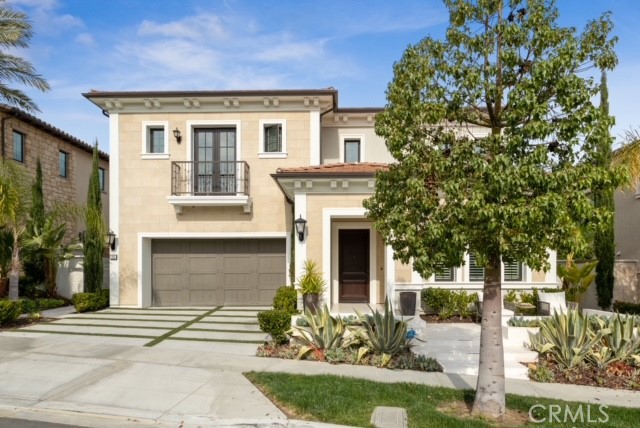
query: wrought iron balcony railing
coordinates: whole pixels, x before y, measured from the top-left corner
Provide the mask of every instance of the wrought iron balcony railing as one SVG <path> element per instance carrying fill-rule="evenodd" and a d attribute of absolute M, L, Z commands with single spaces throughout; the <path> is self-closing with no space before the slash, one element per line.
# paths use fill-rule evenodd
<path fill-rule="evenodd" d="M 171 165 L 172 170 L 171 189 L 171 194 L 175 196 L 188 196 L 249 195 L 249 165 L 244 161 L 174 161 Z"/>

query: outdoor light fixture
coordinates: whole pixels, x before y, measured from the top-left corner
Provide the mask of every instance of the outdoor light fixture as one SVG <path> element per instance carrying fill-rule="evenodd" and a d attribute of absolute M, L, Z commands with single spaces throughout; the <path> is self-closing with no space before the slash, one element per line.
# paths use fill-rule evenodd
<path fill-rule="evenodd" d="M 180 144 L 182 139 L 180 130 L 176 127 L 177 128 L 173 130 L 173 134 L 178 144 Z"/>
<path fill-rule="evenodd" d="M 78 240 L 83 243 L 84 243 L 85 237 L 85 231 L 82 231 L 78 233 Z"/>
<path fill-rule="evenodd" d="M 304 234 L 307 221 L 300 216 L 298 220 L 297 218 L 294 222 L 295 228 L 298 235 L 299 240 L 301 243 L 304 239 Z"/>
<path fill-rule="evenodd" d="M 107 235 L 107 241 L 112 251 L 115 250 L 116 246 L 116 235 L 113 231 L 109 230 L 109 232 Z"/>

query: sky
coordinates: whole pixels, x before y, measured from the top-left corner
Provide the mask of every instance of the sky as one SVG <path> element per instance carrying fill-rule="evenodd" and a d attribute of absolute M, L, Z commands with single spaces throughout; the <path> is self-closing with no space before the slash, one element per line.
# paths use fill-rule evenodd
<path fill-rule="evenodd" d="M 109 153 L 108 119 L 81 94 L 93 89 L 105 91 L 150 90 L 198 90 L 335 88 L 339 90 L 339 106 L 344 107 L 384 107 L 386 87 L 393 77 L 392 68 L 408 45 L 418 43 L 425 35 L 441 39 L 448 24 L 448 14 L 441 0 L 323 0 L 285 0 L 269 1 L 247 0 L 7 0 L 11 6 L 28 14 L 33 26 L 34 35 L 28 48 L 19 51 L 52 86 L 47 93 L 26 90 L 40 108 L 39 118 L 88 143 L 98 142 L 101 149 Z M 617 50 L 619 65 L 608 76 L 611 113 L 617 118 L 613 132 L 619 142 L 625 131 L 640 128 L 640 115 L 636 106 L 640 97 L 640 0 L 557 0 L 561 24 L 582 29 L 587 21 L 611 10 L 615 24 L 614 33 L 619 39 Z"/>

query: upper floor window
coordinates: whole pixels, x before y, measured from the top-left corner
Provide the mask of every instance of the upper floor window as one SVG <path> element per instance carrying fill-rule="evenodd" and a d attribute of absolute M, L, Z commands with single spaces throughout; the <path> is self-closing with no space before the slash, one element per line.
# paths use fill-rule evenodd
<path fill-rule="evenodd" d="M 504 281 L 523 281 L 523 267 L 522 263 L 518 262 L 504 262 Z"/>
<path fill-rule="evenodd" d="M 278 152 L 282 152 L 282 124 L 270 124 L 264 126 L 264 152 L 271 153 Z"/>
<path fill-rule="evenodd" d="M 260 120 L 259 150 L 258 154 L 260 158 L 284 158 L 287 156 L 286 147 L 286 120 L 270 119 L 266 120 Z"/>
<path fill-rule="evenodd" d="M 345 139 L 344 144 L 344 163 L 355 163 L 360 162 L 360 151 L 361 141 L 358 139 Z"/>
<path fill-rule="evenodd" d="M 103 192 L 107 191 L 106 190 L 106 173 L 105 169 L 101 168 L 99 168 L 98 171 L 99 182 L 100 190 Z"/>
<path fill-rule="evenodd" d="M 473 254 L 469 254 L 469 281 L 484 281 L 484 277 L 485 273 L 484 271 L 484 267 L 478 265 L 476 256 Z"/>
<path fill-rule="evenodd" d="M 62 177 L 68 177 L 68 167 L 69 153 L 63 151 L 59 151 L 59 175 Z"/>
<path fill-rule="evenodd" d="M 13 159 L 19 162 L 24 163 L 25 141 L 25 134 L 17 131 L 13 131 Z"/>
<path fill-rule="evenodd" d="M 142 122 L 142 159 L 166 159 L 169 157 L 168 138 L 168 122 L 151 121 L 151 122 Z"/>
<path fill-rule="evenodd" d="M 165 136 L 164 138 L 165 130 L 163 127 L 148 127 L 149 132 L 148 141 L 148 153 L 165 153 Z"/>

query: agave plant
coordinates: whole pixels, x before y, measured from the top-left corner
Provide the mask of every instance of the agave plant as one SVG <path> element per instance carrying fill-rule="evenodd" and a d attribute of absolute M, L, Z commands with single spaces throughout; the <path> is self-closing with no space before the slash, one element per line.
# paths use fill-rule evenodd
<path fill-rule="evenodd" d="M 382 361 L 381 366 L 386 366 L 389 362 L 392 356 L 398 354 L 408 347 L 407 330 L 406 322 L 402 321 L 396 320 L 391 303 L 385 297 L 385 308 L 384 313 L 380 313 L 377 309 L 372 315 L 364 315 L 356 311 L 364 328 L 364 346 L 359 349 L 358 356 L 358 362 L 368 353 L 371 352 L 382 356 Z"/>
<path fill-rule="evenodd" d="M 594 333 L 589 327 L 589 317 L 582 314 L 578 309 L 570 309 L 565 313 L 557 313 L 541 322 L 540 331 L 534 334 L 530 334 L 531 349 L 541 354 L 551 354 L 557 363 L 567 368 L 571 368 L 585 360 L 593 348 L 598 346 L 607 330 L 600 330 Z"/>
<path fill-rule="evenodd" d="M 635 329 L 637 322 L 634 317 L 629 316 L 625 317 L 618 314 L 608 318 L 595 317 L 598 325 L 596 330 L 605 332 L 602 336 L 602 344 L 601 348 L 606 348 L 607 352 L 612 355 L 606 364 L 616 361 L 627 361 L 632 360 L 632 356 L 640 354 L 640 336 Z M 605 351 L 601 350 L 601 354 Z"/>
<path fill-rule="evenodd" d="M 341 347 L 343 338 L 345 331 L 345 322 L 339 317 L 331 317 L 328 306 L 325 304 L 324 308 L 319 310 L 314 315 L 308 308 L 302 316 L 307 327 L 294 326 L 287 332 L 303 344 L 298 355 L 299 360 L 312 350 L 322 356 L 326 350 L 335 349 Z"/>

